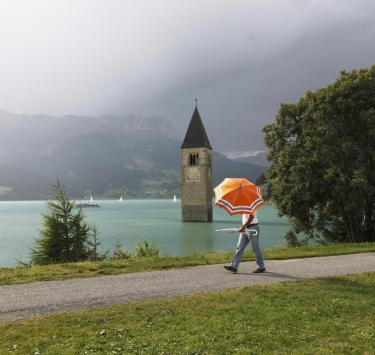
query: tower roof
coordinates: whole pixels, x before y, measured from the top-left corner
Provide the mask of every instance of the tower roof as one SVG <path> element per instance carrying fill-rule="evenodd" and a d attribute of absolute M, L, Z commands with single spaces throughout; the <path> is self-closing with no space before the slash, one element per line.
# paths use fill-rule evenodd
<path fill-rule="evenodd" d="M 181 148 L 200 148 L 204 147 L 212 150 L 210 143 L 208 138 L 202 121 L 198 110 L 196 106 L 194 111 L 188 128 L 183 142 Z"/>

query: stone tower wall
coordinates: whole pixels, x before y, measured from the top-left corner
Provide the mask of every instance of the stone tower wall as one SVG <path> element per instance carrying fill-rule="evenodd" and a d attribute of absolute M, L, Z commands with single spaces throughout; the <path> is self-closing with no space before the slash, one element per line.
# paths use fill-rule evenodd
<path fill-rule="evenodd" d="M 181 190 L 182 212 L 182 221 L 193 221 L 212 222 L 212 151 L 207 148 L 183 148 L 181 151 Z M 189 160 L 190 154 L 199 154 L 199 161 L 197 166 L 189 166 Z"/>

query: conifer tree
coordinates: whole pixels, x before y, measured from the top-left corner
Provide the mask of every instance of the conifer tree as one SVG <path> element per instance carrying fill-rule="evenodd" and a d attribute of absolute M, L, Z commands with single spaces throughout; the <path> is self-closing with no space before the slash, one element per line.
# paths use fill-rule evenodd
<path fill-rule="evenodd" d="M 43 215 L 43 226 L 39 238 L 35 241 L 35 245 L 31 252 L 31 257 L 32 263 L 41 265 L 46 264 L 64 262 L 71 262 L 83 260 L 88 258 L 90 253 L 89 239 L 92 231 L 92 226 L 88 225 L 81 210 L 82 209 L 74 210 L 75 206 L 74 201 L 71 201 L 62 184 L 58 181 L 54 187 L 54 200 L 48 201 L 47 205 L 49 212 Z"/>

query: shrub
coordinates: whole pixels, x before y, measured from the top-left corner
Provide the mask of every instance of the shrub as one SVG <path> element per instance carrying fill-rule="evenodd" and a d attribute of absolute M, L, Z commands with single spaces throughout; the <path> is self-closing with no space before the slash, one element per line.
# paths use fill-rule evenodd
<path fill-rule="evenodd" d="M 289 230 L 284 237 L 286 240 L 289 247 L 298 247 L 307 246 L 308 244 L 308 238 L 305 238 L 301 240 L 297 237 L 296 233 L 291 230 Z"/>
<path fill-rule="evenodd" d="M 145 241 L 142 243 L 137 243 L 136 248 L 136 256 L 139 257 L 148 257 L 159 256 L 160 250 L 160 246 L 155 244 L 154 242 Z"/>
<path fill-rule="evenodd" d="M 112 258 L 115 259 L 130 259 L 132 256 L 131 252 L 122 247 L 122 246 L 119 240 L 117 242 L 113 251 L 113 255 Z"/>

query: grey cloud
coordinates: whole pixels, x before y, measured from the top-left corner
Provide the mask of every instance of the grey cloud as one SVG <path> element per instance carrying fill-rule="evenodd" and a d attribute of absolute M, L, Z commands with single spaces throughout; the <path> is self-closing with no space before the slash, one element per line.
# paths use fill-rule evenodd
<path fill-rule="evenodd" d="M 264 149 L 261 128 L 273 120 L 280 102 L 294 100 L 301 96 L 305 90 L 317 88 L 335 80 L 340 70 L 371 65 L 375 62 L 375 47 L 370 44 L 375 35 L 375 5 L 373 1 L 307 0 L 262 1 L 240 0 L 203 0 L 198 2 L 166 0 L 109 0 L 104 2 L 97 0 L 37 0 L 33 1 L 5 0 L 0 5 L 0 108 L 15 112 L 35 113 L 40 112 L 56 115 L 73 113 L 92 115 L 117 114 L 161 115 L 169 119 L 182 138 L 193 110 L 195 94 L 199 99 L 199 107 L 212 144 L 218 151 L 250 151 Z"/>

